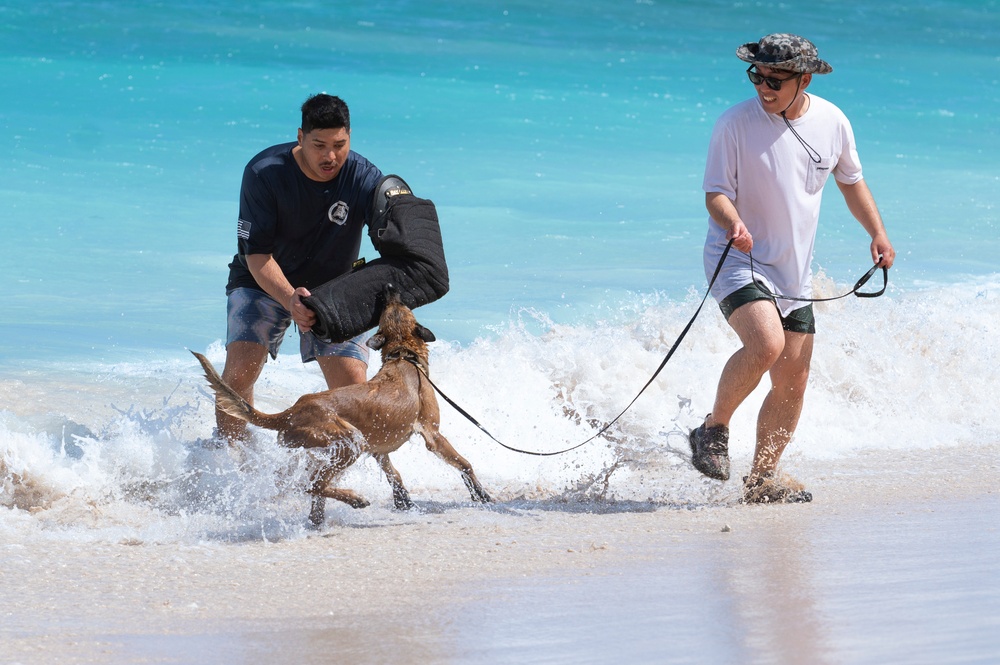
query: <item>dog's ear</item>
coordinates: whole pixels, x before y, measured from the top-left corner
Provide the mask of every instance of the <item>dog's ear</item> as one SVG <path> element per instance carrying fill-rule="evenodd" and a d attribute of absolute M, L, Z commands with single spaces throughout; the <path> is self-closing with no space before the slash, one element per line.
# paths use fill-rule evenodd
<path fill-rule="evenodd" d="M 374 350 L 380 350 L 384 345 L 386 341 L 385 337 L 380 331 L 375 334 L 366 341 L 366 345 L 370 348 Z"/>
<path fill-rule="evenodd" d="M 420 323 L 415 324 L 414 333 L 415 336 L 428 343 L 436 341 L 436 337 L 430 330 L 421 325 Z"/>

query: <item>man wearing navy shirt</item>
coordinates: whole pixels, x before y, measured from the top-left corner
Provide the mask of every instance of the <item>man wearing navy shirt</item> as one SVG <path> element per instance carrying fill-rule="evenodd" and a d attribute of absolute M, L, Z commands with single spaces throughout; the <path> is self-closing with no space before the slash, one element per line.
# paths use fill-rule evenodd
<path fill-rule="evenodd" d="M 269 354 L 275 358 L 287 327 L 294 321 L 299 329 L 302 362 L 317 361 L 330 389 L 366 381 L 368 350 L 359 337 L 342 343 L 325 343 L 309 332 L 316 323 L 315 313 L 300 301 L 312 289 L 350 270 L 358 256 L 363 230 L 382 175 L 378 168 L 350 149 L 350 117 L 347 105 L 337 97 L 320 93 L 307 99 L 302 107 L 302 123 L 295 142 L 272 146 L 252 158 L 245 169 L 241 188 L 238 227 L 238 251 L 231 264 L 228 285 L 226 362 L 221 378 L 252 404 L 254 387 Z M 231 442 L 247 438 L 246 424 L 217 410 L 217 435 Z"/>

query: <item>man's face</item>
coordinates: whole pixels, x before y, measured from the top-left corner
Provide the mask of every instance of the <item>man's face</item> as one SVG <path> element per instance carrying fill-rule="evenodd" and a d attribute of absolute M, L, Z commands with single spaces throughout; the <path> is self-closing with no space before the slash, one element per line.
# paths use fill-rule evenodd
<path fill-rule="evenodd" d="M 350 149 L 350 134 L 344 127 L 335 129 L 315 129 L 306 134 L 299 128 L 298 133 L 298 142 L 300 150 L 298 163 L 307 177 L 315 181 L 326 182 L 335 178 L 339 173 L 348 156 Z"/>
<path fill-rule="evenodd" d="M 765 110 L 769 113 L 779 113 L 788 108 L 798 93 L 804 91 L 811 79 L 811 74 L 802 74 L 800 81 L 795 73 L 784 70 L 773 69 L 765 66 L 757 66 L 755 71 L 763 77 L 784 80 L 778 91 L 773 90 L 764 81 L 754 86 Z"/>

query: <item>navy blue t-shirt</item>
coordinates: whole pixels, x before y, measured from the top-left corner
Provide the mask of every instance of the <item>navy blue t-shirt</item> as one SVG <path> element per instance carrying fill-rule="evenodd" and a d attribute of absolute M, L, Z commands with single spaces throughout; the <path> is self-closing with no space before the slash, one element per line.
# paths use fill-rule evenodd
<path fill-rule="evenodd" d="M 365 158 L 352 151 L 335 179 L 327 182 L 318 182 L 308 178 L 295 161 L 291 151 L 298 143 L 292 142 L 271 147 L 254 156 L 245 169 L 241 188 L 238 227 L 238 252 L 231 263 L 227 293 L 238 287 L 261 289 L 246 265 L 245 256 L 252 254 L 271 254 L 293 287 L 316 287 L 350 270 L 359 253 L 362 234 L 376 189 L 382 177 L 381 172 Z"/>

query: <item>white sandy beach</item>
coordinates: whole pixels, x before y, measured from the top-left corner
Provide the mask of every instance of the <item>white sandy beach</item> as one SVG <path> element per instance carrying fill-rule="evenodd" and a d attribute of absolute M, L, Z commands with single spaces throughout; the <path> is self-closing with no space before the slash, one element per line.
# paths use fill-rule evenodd
<path fill-rule="evenodd" d="M 259 540 L 190 545 L 135 542 L 75 545 L 39 533 L 27 541 L 0 544 L 1 663 L 460 663 L 703 662 L 726 663 L 989 663 L 1000 657 L 1000 499 L 997 489 L 1000 446 L 955 448 L 873 454 L 835 461 L 798 460 L 793 470 L 815 493 L 812 505 L 742 506 L 726 499 L 700 506 L 510 501 L 485 509 L 463 504 L 420 503 L 420 513 L 385 513 L 368 523 L 327 526 L 314 536 L 280 542 Z"/>

